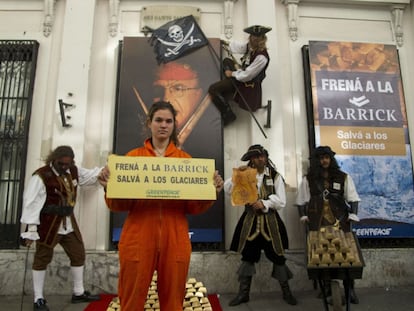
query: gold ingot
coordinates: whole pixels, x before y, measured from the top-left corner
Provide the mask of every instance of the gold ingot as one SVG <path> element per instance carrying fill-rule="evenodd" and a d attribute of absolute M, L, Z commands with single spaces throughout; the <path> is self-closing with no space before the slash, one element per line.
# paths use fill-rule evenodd
<path fill-rule="evenodd" d="M 322 258 L 321 263 L 324 264 L 330 264 L 332 262 L 330 257 L 328 253 L 324 253 L 322 256 Z"/>
<path fill-rule="evenodd" d="M 189 298 L 194 297 L 194 293 L 192 292 L 187 292 L 185 296 L 185 298 Z"/>
<path fill-rule="evenodd" d="M 335 253 L 334 258 L 334 263 L 340 263 L 344 262 L 344 259 L 341 253 Z"/>
<path fill-rule="evenodd" d="M 193 284 L 197 282 L 195 278 L 189 278 L 187 282 L 187 283 L 192 284 Z"/>

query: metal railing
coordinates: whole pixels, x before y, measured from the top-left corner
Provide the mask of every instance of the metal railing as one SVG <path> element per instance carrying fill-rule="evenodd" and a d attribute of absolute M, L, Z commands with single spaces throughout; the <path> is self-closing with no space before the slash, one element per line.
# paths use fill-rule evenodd
<path fill-rule="evenodd" d="M 32 101 L 37 57 L 39 44 L 35 41 L 5 40 L 0 40 L 0 249 L 18 248 L 22 199 L 25 172 L 27 148 Z"/>

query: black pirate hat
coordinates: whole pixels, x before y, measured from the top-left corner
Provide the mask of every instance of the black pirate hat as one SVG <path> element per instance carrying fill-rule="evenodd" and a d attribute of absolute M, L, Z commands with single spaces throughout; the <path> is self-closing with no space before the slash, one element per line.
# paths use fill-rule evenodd
<path fill-rule="evenodd" d="M 241 160 L 244 161 L 248 161 L 254 156 L 258 156 L 263 155 L 268 156 L 268 153 L 266 149 L 264 149 L 264 147 L 258 144 L 257 144 L 249 147 L 248 151 L 242 156 Z"/>
<path fill-rule="evenodd" d="M 265 34 L 271 30 L 272 30 L 272 28 L 264 26 L 258 25 L 255 25 L 248 27 L 244 29 L 244 33 L 245 32 L 251 35 L 257 36 L 261 36 Z"/>
<path fill-rule="evenodd" d="M 331 158 L 335 156 L 336 153 L 328 146 L 320 146 L 316 148 L 313 153 L 314 157 L 319 157 L 326 154 L 330 156 Z"/>

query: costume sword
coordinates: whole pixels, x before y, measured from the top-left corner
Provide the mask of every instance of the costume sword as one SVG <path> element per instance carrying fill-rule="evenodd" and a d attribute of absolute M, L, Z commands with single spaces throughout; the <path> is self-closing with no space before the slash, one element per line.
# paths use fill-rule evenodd
<path fill-rule="evenodd" d="M 256 118 L 246 100 L 240 91 L 234 80 L 234 78 L 230 78 L 230 80 L 237 93 L 240 97 L 241 98 L 244 105 L 248 110 L 250 114 L 259 128 L 262 133 L 267 140 L 267 137 L 263 129 Z M 217 53 L 214 49 L 209 41 L 208 42 L 209 49 L 213 51 L 213 53 L 219 62 L 221 59 Z M 222 44 L 220 41 L 220 45 Z"/>
<path fill-rule="evenodd" d="M 133 89 L 136 96 L 146 116 L 148 114 L 148 110 L 138 91 L 133 85 Z"/>
<path fill-rule="evenodd" d="M 178 139 L 181 145 L 185 142 L 188 137 L 203 114 L 211 102 L 211 99 L 208 93 L 203 99 L 201 103 L 198 106 L 195 111 L 180 131 L 178 135 Z"/>
<path fill-rule="evenodd" d="M 178 135 L 178 139 L 181 145 L 184 143 L 207 108 L 211 101 L 209 94 L 207 94 L 202 101 L 198 106 L 195 111 L 180 131 Z M 133 89 L 138 101 L 140 104 L 146 116 L 148 114 L 148 110 L 138 91 L 134 86 Z"/>
<path fill-rule="evenodd" d="M 24 270 L 23 284 L 22 287 L 21 300 L 20 311 L 24 310 L 23 309 L 23 303 L 25 291 L 25 287 L 27 271 L 28 256 L 30 247 L 30 245 L 26 247 L 25 263 Z"/>

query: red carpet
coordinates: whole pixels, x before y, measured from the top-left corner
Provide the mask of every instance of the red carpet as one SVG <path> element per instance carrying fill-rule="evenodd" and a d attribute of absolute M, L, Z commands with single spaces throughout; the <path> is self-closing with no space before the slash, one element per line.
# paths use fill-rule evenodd
<path fill-rule="evenodd" d="M 88 304 L 88 306 L 83 310 L 86 311 L 106 311 L 110 303 L 114 297 L 118 297 L 117 296 L 116 294 L 100 294 L 101 298 L 101 300 L 92 302 Z"/>
<path fill-rule="evenodd" d="M 113 298 L 117 296 L 116 294 L 101 294 L 101 300 L 99 301 L 92 302 L 83 310 L 86 311 L 106 311 L 109 305 Z M 218 297 L 216 294 L 209 294 L 208 297 L 210 303 L 212 307 L 213 311 L 223 311 L 220 304 Z"/>
<path fill-rule="evenodd" d="M 219 299 L 217 295 L 218 294 L 209 294 L 208 297 L 210 303 L 212 307 L 213 311 L 222 311 L 222 310 Z"/>

